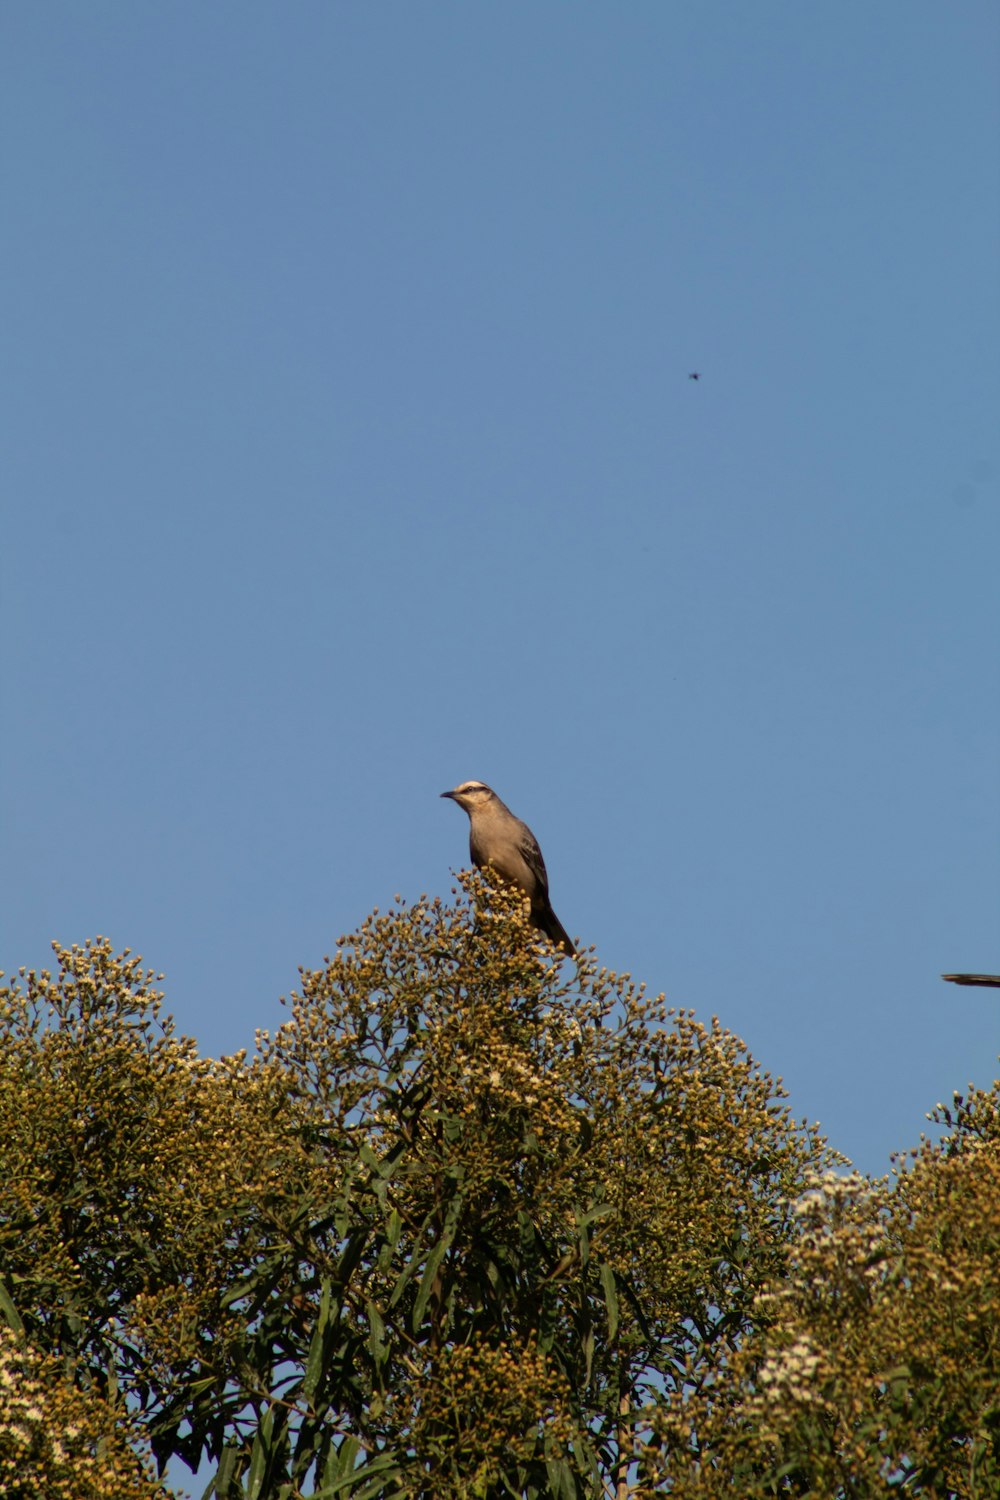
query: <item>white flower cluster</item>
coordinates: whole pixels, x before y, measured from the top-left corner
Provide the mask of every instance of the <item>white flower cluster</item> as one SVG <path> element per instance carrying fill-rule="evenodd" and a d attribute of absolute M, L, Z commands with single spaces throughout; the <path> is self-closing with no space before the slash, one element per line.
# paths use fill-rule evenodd
<path fill-rule="evenodd" d="M 829 1170 L 822 1173 L 814 1173 L 809 1176 L 809 1187 L 790 1203 L 792 1211 L 797 1218 L 814 1217 L 831 1218 L 830 1210 L 855 1201 L 866 1193 L 870 1185 L 864 1175 L 856 1171 L 844 1174 Z"/>
<path fill-rule="evenodd" d="M 37 1431 L 43 1423 L 44 1413 L 36 1401 L 41 1392 L 39 1385 L 25 1374 L 13 1334 L 4 1326 L 0 1340 L 0 1450 L 8 1446 L 24 1451 L 30 1450 Z"/>
<path fill-rule="evenodd" d="M 802 1226 L 796 1258 L 803 1267 L 819 1254 L 830 1267 L 835 1263 L 849 1267 L 866 1282 L 877 1281 L 882 1274 L 880 1253 L 884 1247 L 884 1227 L 877 1209 L 871 1206 L 877 1185 L 856 1170 L 845 1174 L 830 1171 L 813 1175 L 806 1190 L 790 1203 L 791 1210 Z"/>
<path fill-rule="evenodd" d="M 800 1335 L 792 1345 L 771 1355 L 758 1372 L 757 1381 L 765 1400 L 774 1404 L 785 1403 L 789 1398 L 807 1404 L 822 1404 L 822 1399 L 816 1387 L 815 1378 L 820 1366 L 820 1359 L 806 1336 Z"/>

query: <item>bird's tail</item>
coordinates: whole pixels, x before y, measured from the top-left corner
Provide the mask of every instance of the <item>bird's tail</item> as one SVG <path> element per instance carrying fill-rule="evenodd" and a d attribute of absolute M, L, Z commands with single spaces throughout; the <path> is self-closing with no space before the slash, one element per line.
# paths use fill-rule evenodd
<path fill-rule="evenodd" d="M 536 924 L 556 946 L 561 947 L 569 957 L 574 957 L 576 953 L 575 946 L 559 920 L 551 906 L 547 904 L 545 908 L 535 912 L 534 917 Z"/>

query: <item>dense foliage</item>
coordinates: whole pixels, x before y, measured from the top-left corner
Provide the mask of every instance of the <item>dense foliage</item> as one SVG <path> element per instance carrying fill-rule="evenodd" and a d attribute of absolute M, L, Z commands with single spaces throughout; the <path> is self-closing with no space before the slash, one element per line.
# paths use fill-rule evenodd
<path fill-rule="evenodd" d="M 668 1493 L 684 1497 L 799 1495 L 875 1497 L 893 1492 L 968 1500 L 1000 1496 L 1000 1084 L 987 1092 L 974 1091 L 931 1116 L 947 1132 L 937 1144 L 926 1142 L 898 1167 L 894 1180 L 870 1182 L 857 1175 L 819 1178 L 795 1205 L 799 1228 L 786 1276 L 757 1302 L 753 1331 L 734 1353 L 697 1372 L 683 1402 L 670 1392 L 654 1419 L 663 1443 L 658 1478 Z"/>
<path fill-rule="evenodd" d="M 212 1461 L 219 1496 L 442 1497 L 790 1494 L 879 1495 L 897 1481 L 929 1496 L 995 1494 L 997 1423 L 998 1098 L 963 1101 L 943 1145 L 925 1147 L 893 1183 L 839 1177 L 819 1136 L 789 1118 L 778 1086 L 716 1022 L 706 1026 L 584 957 L 569 965 L 532 932 L 518 898 L 469 875 L 455 905 L 425 901 L 370 918 L 290 999 L 288 1021 L 249 1057 L 204 1060 L 163 1015 L 152 973 L 102 940 L 58 953 L 58 972 L 27 975 L 0 993 L 0 1322 L 0 1489 L 5 1494 L 147 1497 L 161 1492 L 154 1466 Z"/>

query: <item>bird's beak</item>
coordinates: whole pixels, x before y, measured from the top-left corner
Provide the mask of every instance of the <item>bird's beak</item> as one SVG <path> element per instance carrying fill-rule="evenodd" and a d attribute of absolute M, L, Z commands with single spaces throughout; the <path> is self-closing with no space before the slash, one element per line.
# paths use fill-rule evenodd
<path fill-rule="evenodd" d="M 455 795 L 454 791 L 449 790 L 441 793 L 440 796 L 443 798 L 455 799 Z"/>

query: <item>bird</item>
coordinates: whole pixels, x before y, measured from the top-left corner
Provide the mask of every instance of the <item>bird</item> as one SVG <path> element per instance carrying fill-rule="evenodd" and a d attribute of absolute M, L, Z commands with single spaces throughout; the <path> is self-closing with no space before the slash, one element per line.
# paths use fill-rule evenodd
<path fill-rule="evenodd" d="M 699 371 L 695 371 L 688 373 L 688 379 L 696 381 L 700 380 L 701 376 Z"/>
<path fill-rule="evenodd" d="M 473 863 L 479 869 L 490 867 L 506 880 L 518 886 L 529 898 L 532 924 L 571 957 L 575 955 L 576 949 L 552 908 L 549 897 L 547 872 L 538 842 L 528 826 L 517 818 L 489 786 L 479 780 L 469 780 L 439 795 L 454 801 L 467 812 L 470 820 L 470 852 Z"/>

